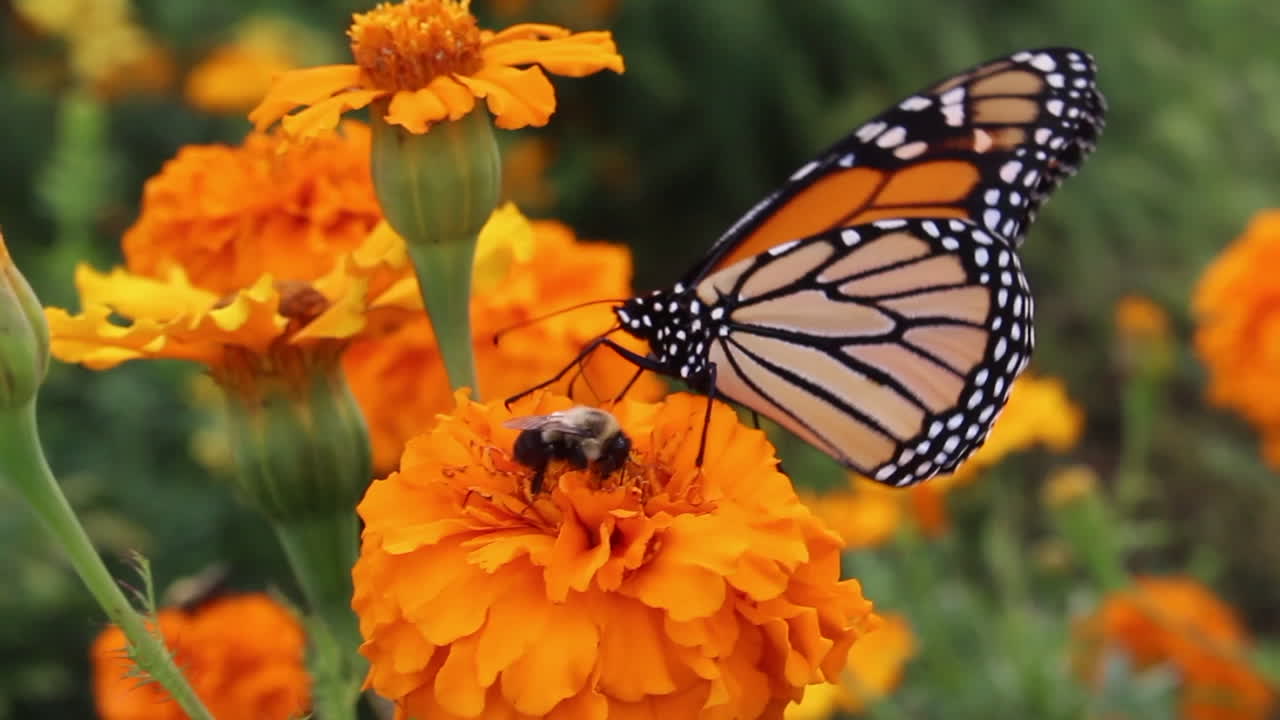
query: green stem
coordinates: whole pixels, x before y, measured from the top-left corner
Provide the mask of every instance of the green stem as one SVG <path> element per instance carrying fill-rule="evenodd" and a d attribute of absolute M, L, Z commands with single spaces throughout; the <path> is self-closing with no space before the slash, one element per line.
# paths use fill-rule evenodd
<path fill-rule="evenodd" d="M 455 389 L 468 386 L 472 391 L 472 399 L 479 400 L 473 355 L 470 319 L 470 290 L 473 259 L 478 237 L 452 239 L 431 243 L 410 243 L 408 247 L 414 264 L 425 307 L 430 317 L 451 387 Z"/>
<path fill-rule="evenodd" d="M 355 512 L 335 512 L 327 514 L 315 514 L 273 523 L 279 538 L 309 606 L 308 630 L 312 646 L 311 669 L 314 681 L 314 704 L 319 716 L 325 720 L 355 720 L 356 708 L 367 665 L 357 650 L 362 641 L 357 619 L 350 605 L 353 592 L 351 569 L 356 562 L 358 527 Z"/>
<path fill-rule="evenodd" d="M 68 555 L 73 567 L 110 619 L 123 630 L 130 644 L 132 658 L 140 669 L 163 686 L 191 720 L 212 720 L 212 716 L 178 669 L 160 637 L 147 627 L 147 617 L 132 607 L 101 559 L 50 470 L 40 445 L 35 414 L 35 405 L 33 401 L 18 410 L 0 413 L 0 476 L 19 491 Z"/>

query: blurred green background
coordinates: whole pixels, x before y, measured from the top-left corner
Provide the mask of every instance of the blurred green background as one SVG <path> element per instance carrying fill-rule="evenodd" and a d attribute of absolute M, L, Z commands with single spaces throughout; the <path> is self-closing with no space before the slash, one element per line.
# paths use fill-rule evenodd
<path fill-rule="evenodd" d="M 1280 205 L 1280 3 L 1257 0 L 1022 2 L 992 0 L 957 3 L 848 0 L 698 2 L 668 0 L 473 2 L 475 12 L 490 25 L 530 19 L 615 31 L 628 72 L 557 83 L 560 109 L 547 129 L 503 135 L 513 157 L 533 158 L 509 191 L 531 216 L 565 219 L 585 237 L 625 241 L 635 249 L 638 289 L 667 284 L 746 208 L 809 157 L 888 104 L 943 75 L 1015 49 L 1068 43 L 1094 53 L 1111 110 L 1099 150 L 1050 202 L 1024 245 L 1025 266 L 1037 299 L 1037 373 L 1060 377 L 1086 413 L 1085 438 L 1071 454 L 1110 482 L 1122 468 L 1142 474 L 1147 492 L 1115 514 L 1125 566 L 1135 572 L 1190 572 L 1210 584 L 1240 611 L 1261 644 L 1260 661 L 1277 678 L 1280 633 L 1280 482 L 1261 462 L 1252 430 L 1232 416 L 1205 406 L 1203 373 L 1190 346 L 1189 296 L 1201 270 L 1259 209 Z M 297 63 L 347 60 L 343 34 L 350 13 L 368 5 L 346 2 L 45 1 L 45 6 L 119 7 L 163 52 L 169 75 L 132 89 L 91 82 L 94 58 L 76 60 L 76 40 L 32 23 L 29 3 L 0 2 L 0 222 L 12 253 L 46 304 L 73 305 L 72 266 L 84 259 L 103 269 L 119 261 L 118 238 L 135 217 L 143 182 L 185 143 L 238 142 L 248 127 L 242 113 L 213 114 L 191 107 L 181 92 L 186 73 L 255 18 L 286 23 Z M 1035 498 L 1051 459 L 1032 453 L 1007 463 L 954 501 L 957 527 L 940 543 L 908 539 L 849 561 L 881 607 L 909 611 L 923 648 L 889 717 L 982 717 L 983 708 L 1017 709 L 1034 717 L 1102 716 L 1063 668 L 1069 615 L 1096 600 L 1098 589 L 1078 567 L 1049 577 L 1032 567 L 1031 547 L 1050 524 Z M 275 587 L 287 574 L 273 536 L 257 518 L 238 508 L 212 470 L 197 461 L 205 418 L 191 386 L 194 368 L 151 361 L 100 373 L 56 364 L 41 398 L 41 423 L 51 463 L 103 551 L 118 561 L 131 548 L 149 555 L 160 586 L 221 560 L 231 565 L 236 588 Z M 85 650 L 102 617 L 28 514 L 4 496 L 11 511 L 0 516 L 0 630 L 0 718 L 92 717 Z M 1148 296 L 1172 315 L 1176 350 L 1171 375 L 1135 397 L 1117 360 L 1112 307 L 1126 293 Z M 1158 717 L 1172 706 L 1160 681 L 1135 679 L 1115 708 L 1139 707 L 1129 717 Z M 971 673 L 946 674 L 951 661 L 970 663 Z M 965 650 L 951 660 L 930 653 L 939 647 Z"/>

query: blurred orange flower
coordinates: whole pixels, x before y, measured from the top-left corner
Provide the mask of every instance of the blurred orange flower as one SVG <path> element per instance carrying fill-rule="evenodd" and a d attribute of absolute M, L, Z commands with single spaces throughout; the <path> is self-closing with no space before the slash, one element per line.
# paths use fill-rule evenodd
<path fill-rule="evenodd" d="M 861 713 L 880 698 L 892 692 L 900 682 L 906 664 L 916 652 L 916 639 L 905 617 L 894 614 L 885 614 L 881 625 L 860 639 L 839 682 L 816 686 L 806 689 L 804 700 L 787 708 L 785 715 L 786 720 L 823 720 L 839 710 L 849 713 Z"/>
<path fill-rule="evenodd" d="M 763 433 L 743 427 L 729 407 L 715 404 L 702 468 L 695 467 L 707 398 L 680 393 L 657 405 L 626 400 L 611 408 L 634 444 L 625 467 L 605 480 L 555 461 L 546 476 L 545 492 L 532 499 L 526 494 L 532 471 L 514 461 L 510 453 L 518 432 L 502 425 L 512 414 L 499 402 L 481 405 L 459 396 L 457 409 L 408 444 L 399 472 L 372 484 L 358 510 L 365 523 L 361 555 L 353 572 L 371 688 L 398 703 L 397 718 L 543 717 L 548 718 L 778 718 L 805 685 L 838 677 L 856 640 L 879 624 L 856 580 L 840 580 L 840 541 L 799 503 Z M 517 404 L 517 414 L 540 414 L 568 408 L 570 399 L 540 393 Z"/>
<path fill-rule="evenodd" d="M 359 246 L 381 218 L 370 174 L 370 132 L 366 125 L 350 121 L 337 133 L 329 133 L 305 146 L 281 154 L 279 134 L 251 133 L 241 145 L 193 145 L 185 147 L 145 184 L 140 217 L 124 234 L 123 249 L 129 271 L 160 279 L 174 266 L 180 266 L 194 286 L 223 295 L 249 287 L 267 272 L 282 281 L 310 281 L 332 270 L 342 256 Z"/>
<path fill-rule="evenodd" d="M 276 75 L 296 67 L 300 61 L 299 44 L 307 45 L 307 32 L 302 28 L 286 21 L 263 17 L 255 17 L 242 24 L 231 41 L 216 47 L 190 71 L 185 81 L 184 94 L 189 104 L 201 110 L 214 113 L 245 113 L 263 99 Z"/>
<path fill-rule="evenodd" d="M 1109 595 L 1091 618 L 1082 624 L 1082 668 L 1090 674 L 1099 668 L 1098 655 L 1110 647 L 1127 653 L 1140 668 L 1167 662 L 1181 672 L 1183 685 L 1182 704 L 1184 717 L 1194 720 L 1264 720 L 1276 698 L 1264 679 L 1250 667 L 1245 658 L 1250 648 L 1248 638 L 1233 610 L 1207 588 L 1190 577 L 1138 577 L 1131 588 Z"/>
<path fill-rule="evenodd" d="M 348 31 L 355 64 L 324 66 L 291 71 L 281 76 L 249 118 L 260 130 L 279 120 L 290 137 L 305 138 L 335 126 L 341 114 L 380 100 L 377 111 L 385 121 L 414 133 L 426 133 L 434 122 L 459 119 L 473 110 L 478 98 L 486 99 L 498 127 L 509 129 L 544 125 L 556 108 L 554 91 L 544 71 L 577 78 L 607 69 L 622 73 L 623 63 L 609 31 L 575 33 L 547 24 L 519 24 L 498 32 L 479 29 L 468 0 L 406 0 L 394 3 L 382 3 L 369 12 L 356 14 Z M 300 106 L 306 107 L 293 115 L 286 114 Z"/>
<path fill-rule="evenodd" d="M 1200 323 L 1194 342 L 1209 373 L 1209 398 L 1212 403 L 1238 411 L 1259 428 L 1267 449 L 1280 449 L 1280 278 L 1275 271 L 1280 265 L 1280 209 L 1258 213 L 1241 237 L 1219 255 L 1203 274 L 1193 296 L 1193 309 Z M 1274 467 L 1280 467 L 1280 452 L 1267 452 Z"/>
<path fill-rule="evenodd" d="M 1136 295 L 1126 295 L 1117 302 L 1114 309 L 1114 320 L 1117 330 L 1124 335 L 1148 341 L 1167 341 L 1170 331 L 1169 315 L 1158 305 L 1148 298 Z"/>
<path fill-rule="evenodd" d="M 159 631 L 192 686 L 214 716 L 227 719 L 282 720 L 303 716 L 310 704 L 310 680 L 304 668 L 305 635 L 294 615 L 263 593 L 217 597 L 192 610 L 169 608 L 158 611 Z M 102 720 L 183 720 L 187 716 L 157 683 L 142 683 L 125 651 L 127 642 L 120 628 L 111 625 L 98 636 L 90 650 L 96 707 Z"/>
<path fill-rule="evenodd" d="M 630 296 L 631 258 L 626 246 L 578 241 L 569 227 L 554 221 L 529 221 L 511 204 L 498 209 L 479 235 L 471 301 L 473 348 L 482 397 L 500 400 L 533 386 L 558 372 L 595 336 L 615 322 L 608 305 L 596 305 L 552 318 L 511 332 L 495 345 L 495 333 L 524 321 L 589 300 Z M 385 336 L 372 336 L 355 343 L 343 358 L 349 384 L 363 410 L 370 430 L 375 467 L 382 471 L 393 470 L 407 440 L 430 426 L 436 415 L 454 407 L 439 349 L 425 313 L 415 312 L 411 319 Z M 635 372 L 633 365 L 605 349 L 590 358 L 583 380 L 575 384 L 575 397 L 590 405 L 613 398 Z M 656 399 L 666 387 L 655 375 L 645 374 L 628 394 L 638 400 Z M 554 386 L 558 392 L 567 392 L 569 377 Z M 642 345 L 627 339 L 623 345 L 642 352 Z"/>
<path fill-rule="evenodd" d="M 806 495 L 806 503 L 842 536 L 850 548 L 877 546 L 891 538 L 901 524 L 909 519 L 927 535 L 938 535 L 950 526 L 945 504 L 945 494 L 956 486 L 970 482 L 984 470 L 996 464 L 1009 455 L 1041 444 L 1056 452 L 1062 452 L 1076 445 L 1083 427 L 1083 412 L 1069 397 L 1061 380 L 1024 374 L 1014 384 L 1007 404 L 984 444 L 953 475 L 944 475 L 905 489 L 892 488 L 857 475 L 851 475 L 849 489 L 823 495 Z"/>

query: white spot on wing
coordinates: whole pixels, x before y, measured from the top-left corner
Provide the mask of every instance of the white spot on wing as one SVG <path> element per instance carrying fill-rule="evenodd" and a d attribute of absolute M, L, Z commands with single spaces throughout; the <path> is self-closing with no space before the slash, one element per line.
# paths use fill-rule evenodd
<path fill-rule="evenodd" d="M 790 181 L 797 181 L 802 179 L 808 175 L 820 165 L 817 161 L 810 161 L 794 172 L 790 177 Z"/>
<path fill-rule="evenodd" d="M 929 107 L 932 103 L 931 99 L 921 96 L 913 96 L 906 99 L 900 103 L 899 107 L 904 110 L 911 111 L 918 111 Z"/>

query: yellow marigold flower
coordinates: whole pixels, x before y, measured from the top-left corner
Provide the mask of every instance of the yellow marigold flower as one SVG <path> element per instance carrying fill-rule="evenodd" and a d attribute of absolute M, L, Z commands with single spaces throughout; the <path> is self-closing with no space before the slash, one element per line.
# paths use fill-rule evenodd
<path fill-rule="evenodd" d="M 1054 472 L 1048 477 L 1042 490 L 1044 504 L 1052 508 L 1062 507 L 1097 492 L 1098 477 L 1095 471 L 1087 465 L 1073 465 Z"/>
<path fill-rule="evenodd" d="M 280 77 L 260 104 L 250 114 L 250 120 L 261 130 L 279 119 L 291 137 L 308 137 L 334 126 L 343 112 L 364 107 L 377 99 L 385 121 L 414 133 L 425 133 L 434 122 L 457 119 L 473 111 L 477 98 L 485 99 L 498 127 L 509 129 L 544 125 L 556 108 L 555 93 L 544 71 L 577 78 L 607 69 L 622 73 L 623 63 L 609 31 L 575 33 L 547 24 L 519 24 L 497 32 L 480 29 L 469 9 L 470 0 L 405 0 L 397 3 L 382 3 L 369 12 L 356 14 L 348 32 L 355 64 L 327 66 L 291 71 Z M 286 114 L 301 105 L 307 107 L 291 116 Z"/>
<path fill-rule="evenodd" d="M 547 472 L 544 493 L 531 500 L 526 493 L 532 472 L 510 456 L 518 432 L 502 426 L 512 415 L 500 402 L 481 405 L 459 396 L 457 409 L 408 444 L 398 472 L 372 485 L 358 509 L 365 525 L 353 601 L 366 640 L 361 650 L 371 663 L 368 686 L 397 703 L 399 718 L 543 717 L 552 719 L 692 717 L 707 718 L 778 718 L 805 685 L 837 677 L 856 641 L 878 623 L 856 580 L 839 580 L 840 541 L 800 504 L 763 433 L 743 427 L 728 406 L 714 405 L 703 467 L 696 468 L 706 397 L 681 394 L 655 405 L 626 400 L 611 408 L 634 443 L 624 468 L 605 481 L 556 461 Z M 516 415 L 545 413 L 570 407 L 568 398 L 541 394 L 518 403 Z"/>
<path fill-rule="evenodd" d="M 215 717 L 228 719 L 283 720 L 303 716 L 309 707 L 310 681 L 304 667 L 305 635 L 295 616 L 263 593 L 217 597 L 191 610 L 168 608 L 158 611 L 159 631 L 197 694 Z M 187 716 L 158 684 L 140 682 L 127 655 L 125 635 L 114 625 L 100 633 L 90 649 L 96 707 L 101 720 L 184 720 Z"/>
<path fill-rule="evenodd" d="M 882 624 L 860 639 L 839 682 L 815 686 L 807 689 L 804 700 L 789 707 L 785 714 L 786 720 L 822 720 L 831 716 L 837 710 L 853 713 L 860 713 L 896 688 L 900 682 L 906 662 L 916 653 L 916 639 L 905 617 L 894 614 L 882 615 Z"/>
<path fill-rule="evenodd" d="M 165 277 L 172 266 L 181 266 L 193 285 L 222 295 L 247 288 L 268 272 L 283 281 L 310 281 L 332 270 L 341 256 L 358 248 L 381 218 L 370 175 L 370 133 L 366 126 L 350 121 L 337 133 L 330 133 L 288 153 L 277 152 L 281 139 L 275 134 L 251 133 L 240 146 L 198 145 L 185 147 L 144 186 L 140 218 L 124 234 L 123 248 L 129 270 L 142 276 Z"/>
<path fill-rule="evenodd" d="M 94 369 L 106 369 L 128 360 L 143 358 L 177 358 L 207 365 L 221 382 L 234 382 L 258 371 L 268 354 L 275 363 L 301 362 L 300 349 L 325 345 L 330 341 L 345 341 L 367 328 L 366 312 L 383 304 L 387 291 L 375 294 L 370 289 L 369 275 L 381 269 L 377 266 L 365 267 L 348 258 L 330 273 L 312 282 L 278 281 L 267 273 L 246 288 L 227 297 L 193 285 L 181 267 L 173 266 L 165 279 L 135 275 L 119 268 L 106 275 L 83 265 L 76 269 L 76 283 L 84 310 L 77 316 L 55 307 L 45 309 L 51 331 L 53 355 L 66 362 L 77 362 Z M 117 317 L 123 317 L 131 324 L 117 325 Z"/>
<path fill-rule="evenodd" d="M 578 241 L 570 228 L 556 221 L 528 221 L 512 204 L 497 210 L 479 236 L 471 300 L 473 347 L 482 397 L 501 400 L 535 385 L 564 367 L 586 343 L 615 322 L 607 304 L 584 308 L 507 333 L 495 346 L 494 334 L 514 325 L 589 300 L 630 296 L 631 257 L 626 246 Z M 343 358 L 347 377 L 369 425 L 375 467 L 387 472 L 394 468 L 407 440 L 430 426 L 436 415 L 454 407 L 439 348 L 426 315 L 416 312 L 414 318 L 386 336 L 372 336 L 354 344 Z M 605 349 L 588 361 L 586 375 L 575 385 L 575 397 L 589 405 L 613 398 L 633 374 L 633 365 Z M 666 385 L 653 374 L 645 374 L 629 393 L 641 400 L 656 398 Z M 622 344 L 642 352 L 642 347 L 625 340 Z M 566 393 L 568 377 L 555 388 Z"/>
<path fill-rule="evenodd" d="M 298 63 L 298 54 L 293 44 L 295 32 L 281 24 L 257 20 L 247 25 L 233 41 L 216 47 L 188 73 L 184 87 L 184 96 L 191 105 L 203 111 L 214 113 L 237 113 L 249 110 L 264 98 L 276 76 L 295 67 Z"/>
<path fill-rule="evenodd" d="M 1098 669 L 1097 656 L 1108 647 L 1126 652 L 1140 668 L 1167 662 L 1181 673 L 1183 716 L 1192 720 L 1265 720 L 1276 699 L 1265 680 L 1244 660 L 1250 643 L 1234 611 L 1209 589 L 1190 577 L 1139 577 L 1133 587 L 1108 596 L 1094 615 L 1081 625 L 1082 646 L 1081 669 L 1091 674 Z"/>
<path fill-rule="evenodd" d="M 1209 374 L 1209 398 L 1214 404 L 1237 411 L 1259 427 L 1265 437 L 1280 436 L 1280 279 L 1274 269 L 1280 266 L 1280 210 L 1270 210 L 1258 214 L 1239 238 L 1216 258 L 1203 274 L 1193 296 L 1193 310 L 1199 322 L 1195 343 Z"/>
<path fill-rule="evenodd" d="M 155 42 L 148 32 L 132 19 L 133 9 L 128 0 L 20 0 L 13 5 L 17 13 L 42 31 L 60 36 L 67 41 L 71 68 L 77 79 L 103 97 L 114 97 L 134 91 L 156 91 L 168 88 L 174 78 L 174 64 L 170 51 Z"/>

